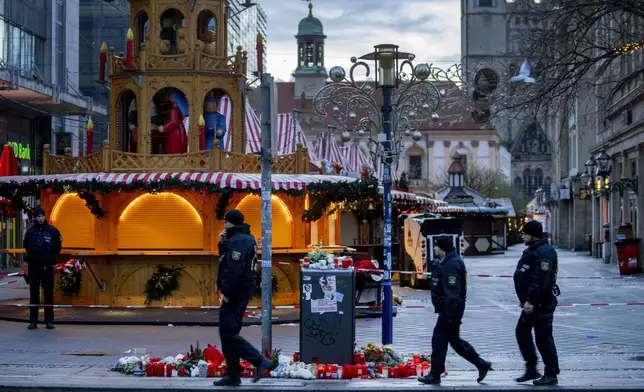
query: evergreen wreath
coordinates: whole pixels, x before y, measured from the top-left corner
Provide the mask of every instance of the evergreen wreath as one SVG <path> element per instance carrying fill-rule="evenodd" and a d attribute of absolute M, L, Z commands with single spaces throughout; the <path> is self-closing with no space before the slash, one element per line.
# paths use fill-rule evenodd
<path fill-rule="evenodd" d="M 147 305 L 154 301 L 162 301 L 173 295 L 174 292 L 179 289 L 179 280 L 185 267 L 169 267 L 161 265 L 157 265 L 157 270 L 151 276 L 147 282 L 145 291 L 146 297 L 145 304 Z"/>

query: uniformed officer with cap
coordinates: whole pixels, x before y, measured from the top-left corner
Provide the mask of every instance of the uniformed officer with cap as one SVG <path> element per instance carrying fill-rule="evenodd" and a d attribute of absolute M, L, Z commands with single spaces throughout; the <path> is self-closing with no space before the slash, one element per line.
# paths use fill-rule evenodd
<path fill-rule="evenodd" d="M 556 296 L 560 294 L 556 282 L 558 267 L 557 253 L 544 236 L 541 223 L 533 220 L 526 223 L 522 229 L 523 242 L 528 246 L 518 263 L 514 278 L 515 289 L 523 310 L 516 327 L 516 337 L 522 355 L 526 363 L 526 371 L 524 375 L 516 379 L 517 383 L 532 380 L 534 385 L 545 386 L 552 386 L 558 383 L 557 376 L 559 372 L 558 358 L 553 335 L 553 316 L 557 303 Z M 537 370 L 537 357 L 532 336 L 532 329 L 534 329 L 536 344 L 544 363 L 545 375 L 541 376 Z"/>
<path fill-rule="evenodd" d="M 221 234 L 219 243 L 220 263 L 218 268 L 217 287 L 221 294 L 220 322 L 219 329 L 223 353 L 226 359 L 227 367 L 227 375 L 221 379 L 214 382 L 214 386 L 237 386 L 241 385 L 240 373 L 242 369 L 239 364 L 240 358 L 247 360 L 258 370 L 253 382 L 257 382 L 271 366 L 273 362 L 266 358 L 255 348 L 239 334 L 242 328 L 243 317 L 252 295 L 252 291 L 255 284 L 255 265 L 257 258 L 257 248 L 255 239 L 250 233 L 250 226 L 244 223 L 244 216 L 239 210 L 230 210 L 225 214 L 224 221 L 225 232 Z"/>
<path fill-rule="evenodd" d="M 441 380 L 440 375 L 444 370 L 448 344 L 461 356 L 477 367 L 479 373 L 478 382 L 482 382 L 493 364 L 482 359 L 471 345 L 460 337 L 460 327 L 465 308 L 467 285 L 467 274 L 464 262 L 455 250 L 452 237 L 440 236 L 435 241 L 434 252 L 440 260 L 433 263 L 431 292 L 432 302 L 438 317 L 433 333 L 432 340 L 431 370 L 429 376 L 419 377 L 419 381 L 426 384 L 440 384 Z"/>

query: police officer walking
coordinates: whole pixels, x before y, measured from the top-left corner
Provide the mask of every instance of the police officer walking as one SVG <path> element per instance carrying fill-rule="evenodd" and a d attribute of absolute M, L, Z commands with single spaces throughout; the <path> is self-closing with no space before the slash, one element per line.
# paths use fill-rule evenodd
<path fill-rule="evenodd" d="M 221 302 L 219 330 L 223 353 L 226 359 L 227 367 L 227 375 L 221 379 L 214 382 L 215 386 L 241 386 L 240 374 L 242 370 L 239 364 L 240 358 L 247 360 L 258 370 L 253 382 L 257 382 L 272 365 L 272 361 L 264 357 L 247 341 L 239 335 L 242 328 L 243 318 L 255 284 L 255 265 L 257 258 L 256 252 L 257 248 L 255 239 L 250 233 L 250 226 L 244 223 L 244 216 L 239 210 L 230 210 L 225 214 L 224 221 L 225 230 L 220 236 L 219 248 L 220 258 L 217 280 L 217 286 L 221 296 Z"/>
<path fill-rule="evenodd" d="M 30 288 L 30 322 L 28 328 L 30 330 L 36 329 L 39 315 L 40 293 L 40 286 L 43 290 L 45 305 L 53 305 L 54 283 L 54 266 L 62 246 L 62 237 L 57 229 L 48 223 L 45 216 L 45 211 L 40 207 L 36 207 L 34 211 L 35 220 L 33 225 L 26 232 L 23 243 L 27 254 L 28 268 L 28 277 Z M 52 306 L 45 306 L 44 312 L 46 329 L 54 329 L 54 310 Z"/>
<path fill-rule="evenodd" d="M 435 240 L 434 253 L 441 259 L 434 262 L 432 268 L 432 278 L 431 295 L 433 304 L 438 317 L 433 333 L 432 340 L 431 370 L 429 376 L 419 377 L 419 381 L 426 384 L 440 384 L 441 380 L 440 376 L 444 369 L 448 344 L 461 356 L 477 367 L 479 374 L 477 382 L 483 381 L 492 366 L 491 362 L 483 360 L 472 346 L 460 337 L 460 325 L 464 314 L 467 288 L 467 274 L 465 264 L 454 248 L 452 237 L 440 236 Z"/>
<path fill-rule="evenodd" d="M 558 383 L 557 376 L 559 372 L 558 358 L 553 335 L 553 316 L 557 303 L 556 296 L 560 293 L 556 283 L 558 267 L 557 253 L 544 236 L 542 226 L 538 221 L 530 221 L 525 224 L 522 230 L 523 241 L 527 247 L 518 263 L 514 278 L 515 289 L 521 306 L 523 310 L 516 327 L 516 336 L 520 351 L 526 363 L 526 371 L 524 375 L 516 379 L 517 383 L 532 380 L 534 385 L 545 386 L 552 386 Z M 544 362 L 545 374 L 542 378 L 537 369 L 537 357 L 532 336 L 532 329 L 534 329 L 536 344 Z"/>

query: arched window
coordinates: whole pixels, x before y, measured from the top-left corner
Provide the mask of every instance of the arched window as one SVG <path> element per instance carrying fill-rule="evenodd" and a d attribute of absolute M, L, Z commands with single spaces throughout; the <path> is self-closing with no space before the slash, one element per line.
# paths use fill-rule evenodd
<path fill-rule="evenodd" d="M 514 180 L 514 185 L 513 183 L 514 188 L 517 192 L 521 192 L 522 190 L 522 178 L 517 176 Z"/>
<path fill-rule="evenodd" d="M 535 171 L 534 179 L 535 185 L 534 183 L 535 188 L 535 192 L 539 187 L 542 187 L 543 183 L 543 172 L 541 169 L 537 168 Z"/>
<path fill-rule="evenodd" d="M 532 173 L 530 169 L 526 168 L 523 173 L 523 190 L 524 196 L 529 197 L 535 192 L 532 189 Z"/>

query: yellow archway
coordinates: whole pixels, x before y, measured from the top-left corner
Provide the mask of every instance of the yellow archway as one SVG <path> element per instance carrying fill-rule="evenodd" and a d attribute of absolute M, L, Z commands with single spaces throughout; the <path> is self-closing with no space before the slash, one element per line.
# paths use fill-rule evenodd
<path fill-rule="evenodd" d="M 282 199 L 276 195 L 272 195 L 272 212 L 273 216 L 272 223 L 272 242 L 273 248 L 292 248 L 292 229 L 293 217 L 288 207 Z M 258 241 L 261 237 L 261 197 L 256 195 L 248 195 L 238 203 L 237 209 L 245 215 L 245 222 L 250 225 L 251 233 Z"/>
<path fill-rule="evenodd" d="M 57 200 L 49 216 L 49 220 L 60 232 L 63 239 L 63 247 L 67 248 L 88 249 L 93 249 L 95 246 L 95 229 L 96 219 L 86 206 L 84 201 L 75 193 L 66 193 Z"/>
<path fill-rule="evenodd" d="M 131 201 L 120 215 L 118 225 L 118 249 L 164 249 L 199 250 L 203 249 L 203 221 L 198 211 L 184 198 L 176 194 L 168 192 L 153 194 L 144 194 Z"/>

